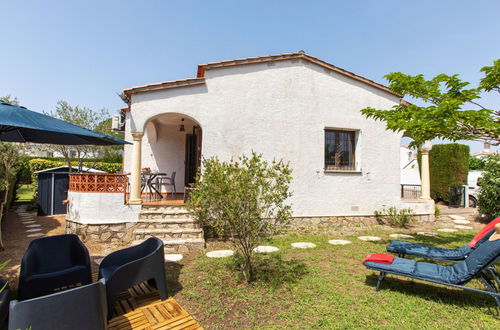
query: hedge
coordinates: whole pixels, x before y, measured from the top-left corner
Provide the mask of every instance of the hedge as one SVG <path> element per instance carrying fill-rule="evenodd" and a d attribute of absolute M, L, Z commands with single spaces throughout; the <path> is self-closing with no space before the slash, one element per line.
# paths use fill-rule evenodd
<path fill-rule="evenodd" d="M 467 184 L 467 178 L 469 170 L 469 158 L 470 150 L 469 146 L 460 144 L 452 143 L 454 144 L 442 144 L 434 145 L 429 154 L 430 188 L 431 197 L 436 201 L 441 201 L 448 202 L 448 196 L 449 186 L 463 185 Z M 419 166 L 421 157 L 419 152 Z"/>
<path fill-rule="evenodd" d="M 56 167 L 63 166 L 67 166 L 67 162 L 63 161 L 57 161 L 39 158 L 29 160 L 29 165 L 30 171 L 32 175 L 32 183 L 35 178 L 34 172 Z M 122 170 L 122 163 L 116 163 L 94 162 L 88 162 L 83 161 L 83 166 L 103 171 L 109 173 L 115 173 Z M 72 162 L 72 166 L 74 166 L 74 168 L 78 168 L 78 162 Z"/>

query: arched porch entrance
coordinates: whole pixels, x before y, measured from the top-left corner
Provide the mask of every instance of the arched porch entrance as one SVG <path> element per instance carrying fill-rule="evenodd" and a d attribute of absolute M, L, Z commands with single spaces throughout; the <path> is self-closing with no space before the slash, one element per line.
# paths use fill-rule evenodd
<path fill-rule="evenodd" d="M 134 137 L 134 160 L 136 156 L 136 149 L 140 149 L 140 167 L 136 164 L 132 166 L 130 203 L 138 203 L 139 196 L 142 203 L 168 201 L 175 200 L 179 202 L 183 201 L 186 188 L 195 182 L 197 171 L 201 164 L 202 138 L 202 129 L 200 123 L 193 118 L 181 113 L 164 113 L 151 118 L 145 123 L 141 138 L 141 133 L 131 133 Z M 163 181 L 170 183 L 169 177 L 173 185 L 161 185 L 161 194 L 157 194 L 155 190 L 144 188 L 145 184 L 144 175 L 147 171 L 167 178 Z M 132 184 L 138 189 L 138 183 L 134 181 L 134 170 L 137 177 L 137 168 L 140 168 L 140 194 L 133 190 Z M 136 137 L 141 140 L 136 142 Z M 176 194 L 172 194 L 175 190 Z"/>

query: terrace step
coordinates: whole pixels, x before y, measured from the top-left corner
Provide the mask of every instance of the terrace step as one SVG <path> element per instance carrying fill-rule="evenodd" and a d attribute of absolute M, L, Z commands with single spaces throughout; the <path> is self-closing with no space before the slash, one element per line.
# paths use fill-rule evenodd
<path fill-rule="evenodd" d="M 154 229 L 138 229 L 134 230 L 133 234 L 133 238 L 136 240 L 145 239 L 149 237 L 153 236 L 157 237 L 161 239 L 169 239 L 167 240 L 183 238 L 181 239 L 194 238 L 203 238 L 203 230 L 200 228 L 193 228 L 189 229 L 183 228 L 178 229 L 166 228 L 160 229 L 156 228 Z"/>
<path fill-rule="evenodd" d="M 157 219 L 153 220 L 138 220 L 136 227 L 137 230 L 142 229 L 166 229 L 164 228 L 173 229 L 184 229 L 188 230 L 195 229 L 199 229 L 200 227 L 196 221 L 192 219 Z"/>
<path fill-rule="evenodd" d="M 205 246 L 203 231 L 197 222 L 184 207 L 180 206 L 162 205 L 142 205 L 138 222 L 133 233 L 134 245 L 150 237 L 155 236 L 164 241 L 166 253 L 179 252 L 188 252 L 203 249 Z"/>
<path fill-rule="evenodd" d="M 189 252 L 194 251 L 201 250 L 205 248 L 205 240 L 202 238 L 184 238 L 182 239 L 162 239 L 164 245 L 165 253 L 178 252 Z M 143 239 L 133 241 L 131 245 L 136 245 L 141 243 L 145 240 Z"/>

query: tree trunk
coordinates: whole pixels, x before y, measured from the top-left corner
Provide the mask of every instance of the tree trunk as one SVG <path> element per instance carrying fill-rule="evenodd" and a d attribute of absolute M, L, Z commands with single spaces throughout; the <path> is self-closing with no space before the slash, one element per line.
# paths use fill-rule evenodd
<path fill-rule="evenodd" d="M 2 251 L 4 250 L 4 246 L 2 236 L 2 224 L 4 207 L 7 201 L 7 197 L 9 189 L 9 185 L 7 182 L 6 189 L 3 194 L 2 198 L 0 201 L 0 250 Z"/>

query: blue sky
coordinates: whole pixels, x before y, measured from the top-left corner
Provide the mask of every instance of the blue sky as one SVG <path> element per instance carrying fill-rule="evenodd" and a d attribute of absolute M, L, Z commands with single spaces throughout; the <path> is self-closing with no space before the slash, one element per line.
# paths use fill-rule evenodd
<path fill-rule="evenodd" d="M 52 110 L 58 100 L 63 99 L 73 104 L 95 108 L 106 108 L 112 113 L 124 105 L 116 94 L 128 87 L 141 84 L 192 77 L 196 75 L 197 64 L 228 59 L 292 52 L 300 50 L 338 66 L 379 82 L 385 83 L 382 77 L 389 72 L 399 71 L 411 74 L 422 73 L 429 77 L 441 73 L 458 73 L 464 79 L 476 84 L 481 76 L 478 70 L 500 56 L 500 1 L 427 1 L 293 1 L 235 1 L 127 1 L 4 1 L 0 5 L 0 35 L 2 44 L 0 54 L 0 96 L 10 94 L 17 97 L 24 106 L 37 111 Z M 498 108 L 499 97 L 486 96 L 483 102 L 488 106 Z M 481 150 L 481 143 L 471 144 L 473 151 Z"/>

